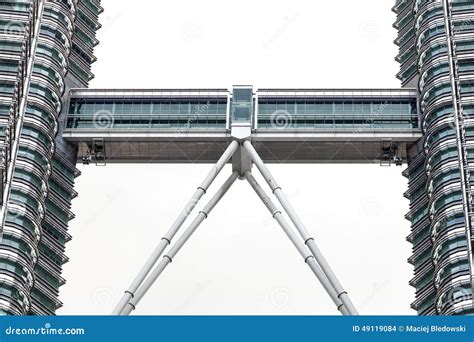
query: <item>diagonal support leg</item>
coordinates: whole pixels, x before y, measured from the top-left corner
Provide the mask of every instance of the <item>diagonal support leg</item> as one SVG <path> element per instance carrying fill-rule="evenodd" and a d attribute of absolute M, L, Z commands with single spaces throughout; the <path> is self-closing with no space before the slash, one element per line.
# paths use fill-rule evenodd
<path fill-rule="evenodd" d="M 279 224 L 302 256 L 305 261 L 311 269 L 340 311 L 345 315 L 349 314 L 329 281 L 315 260 L 313 256 L 309 251 L 304 244 L 293 231 L 291 227 L 272 201 L 266 194 L 259 184 L 250 172 L 246 172 L 245 177 L 272 215 L 273 217 Z"/>
<path fill-rule="evenodd" d="M 162 239 L 138 274 L 124 294 L 111 315 L 119 315 L 130 300 L 134 297 L 135 293 L 147 276 L 161 255 L 185 221 L 203 195 L 204 195 L 212 183 L 223 168 L 233 155 L 239 146 L 238 142 L 234 140 L 228 147 L 209 173 L 201 185 L 197 189 L 195 193 L 173 224 L 169 230 Z"/>
<path fill-rule="evenodd" d="M 338 296 L 341 300 L 351 315 L 357 315 L 358 313 L 355 307 L 333 271 L 316 244 L 314 239 L 309 232 L 287 199 L 281 188 L 273 177 L 252 145 L 250 141 L 244 141 L 244 147 L 270 187 L 272 191 L 279 201 L 295 226 L 318 263 L 326 276 L 336 291 Z"/>
<path fill-rule="evenodd" d="M 151 273 L 148 278 L 146 278 L 141 287 L 139 287 L 135 294 L 128 303 L 120 314 L 123 315 L 128 315 L 135 309 L 137 305 L 164 270 L 172 261 L 175 256 L 199 226 L 208 216 L 219 201 L 225 194 L 239 176 L 238 172 L 234 172 L 226 181 L 203 209 L 179 238 Z"/>

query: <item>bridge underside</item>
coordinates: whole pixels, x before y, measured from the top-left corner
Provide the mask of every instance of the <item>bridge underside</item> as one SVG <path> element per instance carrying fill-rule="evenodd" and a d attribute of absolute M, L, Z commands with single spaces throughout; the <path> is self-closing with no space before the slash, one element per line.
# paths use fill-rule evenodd
<path fill-rule="evenodd" d="M 417 134 L 403 137 L 396 137 L 386 134 L 371 138 L 348 138 L 318 139 L 312 138 L 274 139 L 255 134 L 252 138 L 252 142 L 264 161 L 271 163 L 381 163 L 383 147 L 391 145 L 397 149 L 399 157 L 406 161 L 410 147 L 414 145 L 418 138 Z M 204 138 L 188 137 L 146 138 L 108 138 L 64 137 L 69 141 L 77 144 L 79 161 L 88 153 L 96 140 L 103 141 L 105 155 L 107 163 L 211 163 L 216 161 L 230 142 L 231 138 L 227 133 Z"/>

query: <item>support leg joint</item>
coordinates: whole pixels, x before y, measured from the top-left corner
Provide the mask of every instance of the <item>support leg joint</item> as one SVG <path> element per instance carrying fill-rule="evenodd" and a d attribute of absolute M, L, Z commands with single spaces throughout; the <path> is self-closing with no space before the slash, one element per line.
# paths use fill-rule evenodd
<path fill-rule="evenodd" d="M 308 259 L 309 261 L 312 257 L 313 259 L 315 258 L 311 255 L 307 256 L 305 259 L 305 263 L 308 263 Z"/>
<path fill-rule="evenodd" d="M 342 295 L 347 294 L 345 295 L 349 294 L 345 291 L 343 292 L 342 292 L 338 294 L 338 298 L 341 298 Z"/>
<path fill-rule="evenodd" d="M 277 190 L 281 190 L 283 189 L 279 186 L 278 186 L 274 188 L 272 188 L 272 192 L 274 195 Z"/>

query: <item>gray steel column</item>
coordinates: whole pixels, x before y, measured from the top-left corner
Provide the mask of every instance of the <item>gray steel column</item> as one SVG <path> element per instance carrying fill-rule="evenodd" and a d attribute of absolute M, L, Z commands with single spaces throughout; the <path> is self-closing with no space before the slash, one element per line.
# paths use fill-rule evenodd
<path fill-rule="evenodd" d="M 163 252 L 170 243 L 173 238 L 201 198 L 206 192 L 219 173 L 230 159 L 237 149 L 239 145 L 237 141 L 233 140 L 223 154 L 209 173 L 201 185 L 197 188 L 196 192 L 165 235 L 160 242 L 138 274 L 124 294 L 111 315 L 119 315 L 130 300 L 134 297 L 135 293 L 151 270 Z"/>
<path fill-rule="evenodd" d="M 245 177 L 272 215 L 275 220 L 277 221 L 296 248 L 318 279 L 337 307 L 345 316 L 350 314 L 339 297 L 329 280 L 316 262 L 314 257 L 308 250 L 303 243 L 294 232 L 279 210 L 277 208 L 250 172 L 246 172 Z"/>
<path fill-rule="evenodd" d="M 231 176 L 226 181 L 211 199 L 209 202 L 193 221 L 190 225 L 171 248 L 167 254 L 163 256 L 162 260 L 156 267 L 145 281 L 142 286 L 138 289 L 133 297 L 120 314 L 121 315 L 128 315 L 135 309 L 137 305 L 143 297 L 160 275 L 169 263 L 171 263 L 175 256 L 203 221 L 207 218 L 209 214 L 239 176 L 238 172 L 233 172 Z"/>
<path fill-rule="evenodd" d="M 314 239 L 309 232 L 289 202 L 281 189 L 252 145 L 250 141 L 244 141 L 244 148 L 247 150 L 253 161 L 270 187 L 272 191 L 279 201 L 302 237 L 305 243 L 311 251 L 317 262 L 332 285 L 337 293 L 337 295 L 341 300 L 351 315 L 357 315 L 358 313 L 355 307 L 333 271 L 316 244 Z"/>

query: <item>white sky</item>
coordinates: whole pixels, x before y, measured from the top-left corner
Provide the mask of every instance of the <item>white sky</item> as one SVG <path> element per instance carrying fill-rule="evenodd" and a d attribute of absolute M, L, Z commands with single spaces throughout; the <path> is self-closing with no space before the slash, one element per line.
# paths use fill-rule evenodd
<path fill-rule="evenodd" d="M 149 0 L 103 0 L 104 12 L 97 50 L 98 61 L 93 68 L 96 78 L 90 86 L 96 88 L 179 88 L 210 87 L 229 88 L 234 84 L 253 84 L 255 88 L 276 87 L 331 88 L 398 88 L 395 38 L 393 0 L 332 1 L 312 0 L 234 1 L 200 0 L 157 1 Z M 188 242 L 138 307 L 134 314 L 337 314 L 333 304 L 287 238 L 246 183 L 237 181 L 228 194 Z M 409 222 L 404 219 L 409 203 L 402 195 L 408 185 L 398 167 L 383 168 L 378 165 L 270 165 L 269 167 L 299 213 L 362 314 L 415 314 L 409 307 L 415 292 L 408 284 L 413 268 L 406 262 L 412 247 L 404 240 L 409 233 Z M 77 181 L 78 198 L 72 204 L 77 218 L 71 222 L 70 231 L 74 238 L 66 247 L 70 262 L 63 268 L 67 284 L 61 288 L 60 298 L 65 305 L 57 314 L 109 314 L 125 289 L 209 170 L 211 165 L 135 165 L 79 166 L 83 174 Z M 230 169 L 226 167 L 211 189 L 211 194 L 229 175 Z M 199 209 L 209 200 L 209 195 L 204 197 Z"/>

